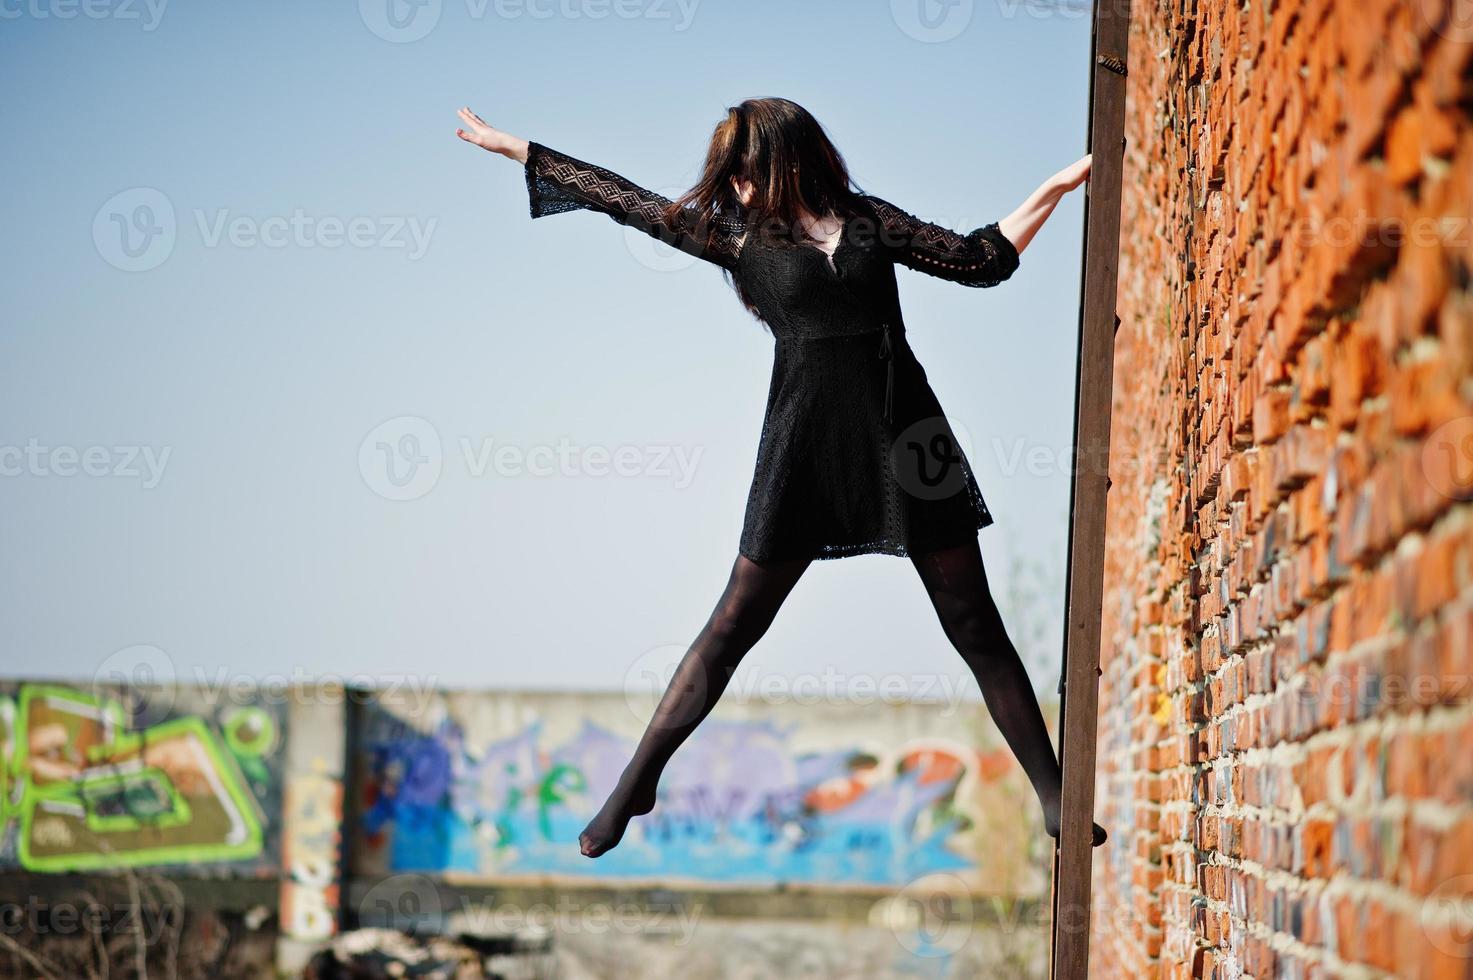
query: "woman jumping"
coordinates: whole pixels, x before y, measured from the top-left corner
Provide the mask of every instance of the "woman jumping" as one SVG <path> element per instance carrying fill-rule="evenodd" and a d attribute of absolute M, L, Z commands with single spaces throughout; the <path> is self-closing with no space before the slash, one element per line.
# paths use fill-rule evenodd
<path fill-rule="evenodd" d="M 976 534 L 993 519 L 906 337 L 894 271 L 895 263 L 971 287 L 991 287 L 1011 277 L 1024 250 L 1064 195 L 1088 179 L 1089 156 L 1048 179 L 1010 216 L 964 235 L 933 225 L 854 187 L 842 158 L 816 119 L 786 99 L 762 98 L 732 107 L 714 131 L 700 181 L 673 202 L 606 170 L 495 129 L 464 107 L 459 138 L 523 164 L 532 218 L 577 209 L 597 211 L 724 269 L 742 302 L 775 336 L 775 357 L 762 434 L 737 557 L 717 607 L 684 656 L 613 793 L 579 836 L 581 853 L 594 858 L 617 846 L 631 818 L 652 811 L 663 767 L 716 703 L 741 660 L 763 634 L 811 561 L 867 554 L 908 555 L 920 576 L 947 637 L 971 669 L 996 724 L 1032 782 L 1050 837 L 1060 833 L 1061 771 L 1032 685 L 990 593 Z M 1094 844 L 1102 844 L 1106 833 L 1095 824 Z"/>

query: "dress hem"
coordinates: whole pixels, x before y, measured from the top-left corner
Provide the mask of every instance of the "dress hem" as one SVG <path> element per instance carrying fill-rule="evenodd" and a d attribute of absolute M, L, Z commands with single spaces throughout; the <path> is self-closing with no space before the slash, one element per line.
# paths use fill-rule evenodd
<path fill-rule="evenodd" d="M 836 545 L 818 546 L 812 553 L 794 554 L 772 554 L 760 555 L 745 547 L 739 547 L 739 555 L 759 564 L 772 562 L 801 560 L 822 561 L 870 555 L 883 555 L 895 557 L 912 557 L 946 549 L 965 542 L 970 537 L 974 538 L 979 531 L 995 523 L 990 514 L 983 514 L 965 536 L 913 546 L 906 543 L 883 540 L 852 545 Z"/>

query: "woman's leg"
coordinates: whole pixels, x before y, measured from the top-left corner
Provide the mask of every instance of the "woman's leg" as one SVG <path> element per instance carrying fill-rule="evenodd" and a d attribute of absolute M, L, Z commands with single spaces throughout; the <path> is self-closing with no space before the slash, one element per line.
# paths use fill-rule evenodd
<path fill-rule="evenodd" d="M 736 560 L 725 589 L 710 618 L 680 662 L 615 790 L 579 837 L 581 853 L 594 858 L 616 846 L 632 816 L 648 813 L 654 807 L 656 786 L 667 761 L 716 704 L 742 658 L 765 633 L 782 604 L 810 562 L 803 560 L 760 564 L 740 555 Z"/>
<path fill-rule="evenodd" d="M 975 540 L 963 545 L 912 558 L 947 637 L 974 674 L 992 718 L 1027 775 L 1043 809 L 1048 835 L 1058 837 L 1062 788 L 1061 770 L 1034 690 L 990 591 L 978 544 Z M 1095 847 L 1104 841 L 1105 832 L 1095 824 Z"/>

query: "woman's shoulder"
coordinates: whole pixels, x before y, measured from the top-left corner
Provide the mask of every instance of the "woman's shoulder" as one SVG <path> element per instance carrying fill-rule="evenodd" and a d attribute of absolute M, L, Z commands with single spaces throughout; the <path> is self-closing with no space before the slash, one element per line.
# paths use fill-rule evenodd
<path fill-rule="evenodd" d="M 866 216 L 884 222 L 904 214 L 901 209 L 877 195 L 861 191 L 856 193 L 855 202 L 857 207 Z"/>

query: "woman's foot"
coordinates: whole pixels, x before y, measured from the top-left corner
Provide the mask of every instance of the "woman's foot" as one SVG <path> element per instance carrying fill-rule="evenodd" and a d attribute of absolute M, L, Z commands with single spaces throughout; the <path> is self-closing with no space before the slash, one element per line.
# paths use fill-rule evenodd
<path fill-rule="evenodd" d="M 633 790 L 626 792 L 620 786 L 616 788 L 597 814 L 588 824 L 579 836 L 580 851 L 585 857 L 596 858 L 617 846 L 625 832 L 629 821 L 635 816 L 647 814 L 653 809 L 656 800 L 655 787 L 636 786 Z"/>
<path fill-rule="evenodd" d="M 1108 838 L 1107 832 L 1097 823 L 1092 823 L 1093 831 L 1092 847 L 1100 847 Z M 1056 826 L 1049 826 L 1046 822 L 1046 829 L 1050 837 L 1057 840 L 1059 836 L 1059 828 Z"/>
<path fill-rule="evenodd" d="M 1060 805 L 1057 800 L 1043 802 L 1046 833 L 1057 841 L 1060 834 Z M 1092 847 L 1100 847 L 1108 838 L 1108 833 L 1097 823 L 1093 823 L 1093 832 Z"/>

